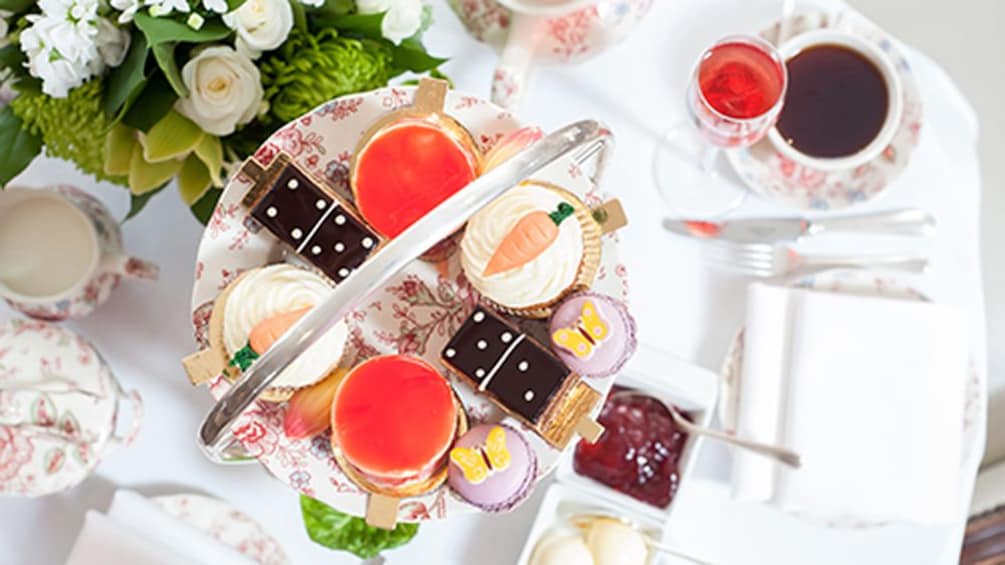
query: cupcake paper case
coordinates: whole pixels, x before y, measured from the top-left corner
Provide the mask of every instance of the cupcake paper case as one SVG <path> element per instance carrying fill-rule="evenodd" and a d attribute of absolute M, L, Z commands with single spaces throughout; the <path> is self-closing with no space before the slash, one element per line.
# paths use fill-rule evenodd
<path fill-rule="evenodd" d="M 472 217 L 468 223 L 461 245 L 461 260 L 465 275 L 474 287 L 500 311 L 528 318 L 548 318 L 553 306 L 571 292 L 589 288 L 593 283 L 601 258 L 601 227 L 579 197 L 557 186 L 535 181 L 528 181 L 508 191 Z"/>

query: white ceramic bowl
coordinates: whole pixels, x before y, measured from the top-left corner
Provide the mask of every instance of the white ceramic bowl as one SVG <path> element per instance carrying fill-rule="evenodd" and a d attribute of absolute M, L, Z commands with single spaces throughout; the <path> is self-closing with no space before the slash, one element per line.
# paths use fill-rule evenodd
<path fill-rule="evenodd" d="M 799 151 L 787 143 L 776 127 L 771 129 L 767 136 L 780 154 L 801 165 L 823 171 L 833 171 L 853 169 L 875 158 L 890 144 L 896 132 L 903 113 L 903 88 L 900 77 L 892 60 L 877 45 L 858 36 L 844 31 L 829 29 L 819 29 L 797 35 L 784 43 L 780 50 L 783 59 L 787 61 L 806 49 L 821 45 L 839 45 L 850 49 L 864 56 L 874 64 L 882 75 L 888 90 L 888 111 L 884 123 L 876 137 L 866 146 L 856 153 L 847 156 L 832 158 L 813 157 Z"/>
<path fill-rule="evenodd" d="M 645 346 L 641 346 L 622 374 L 617 377 L 616 385 L 632 389 L 653 397 L 666 404 L 671 404 L 691 415 L 693 423 L 706 427 L 710 426 L 718 390 L 718 377 L 714 372 L 701 368 Z M 598 499 L 604 499 L 631 515 L 642 516 L 665 523 L 674 509 L 673 500 L 666 509 L 656 507 L 624 494 L 575 471 L 573 466 L 574 448 L 563 454 L 557 470 L 558 481 Z M 685 489 L 703 439 L 701 436 L 691 435 L 686 440 L 678 465 L 678 487 L 675 498 Z"/>

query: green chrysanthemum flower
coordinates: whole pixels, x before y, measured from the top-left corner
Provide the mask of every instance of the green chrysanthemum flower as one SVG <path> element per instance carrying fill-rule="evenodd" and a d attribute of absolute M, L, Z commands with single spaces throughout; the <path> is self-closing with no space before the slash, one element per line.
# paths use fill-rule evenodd
<path fill-rule="evenodd" d="M 279 124 L 293 120 L 325 102 L 338 96 L 382 87 L 397 73 L 393 67 L 391 49 L 378 41 L 339 37 L 334 29 L 328 28 L 313 36 L 294 29 L 284 44 L 265 59 L 260 66 L 261 78 L 269 108 L 269 117 Z"/>
<path fill-rule="evenodd" d="M 22 120 L 29 131 L 42 137 L 47 156 L 72 161 L 81 170 L 103 180 L 126 186 L 127 182 L 124 177 L 107 175 L 104 171 L 104 157 L 105 137 L 112 124 L 101 107 L 102 95 L 101 81 L 93 80 L 71 90 L 66 98 L 53 98 L 38 92 L 26 91 L 19 94 L 10 104 L 15 114 Z"/>

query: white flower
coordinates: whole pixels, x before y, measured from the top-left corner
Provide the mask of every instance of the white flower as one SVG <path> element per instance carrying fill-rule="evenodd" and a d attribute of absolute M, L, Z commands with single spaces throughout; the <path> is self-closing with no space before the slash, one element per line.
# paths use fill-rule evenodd
<path fill-rule="evenodd" d="M 223 20 L 227 26 L 236 31 L 237 35 L 236 46 L 239 51 L 254 59 L 262 52 L 277 48 L 285 41 L 293 25 L 293 12 L 288 0 L 247 0 L 240 8 L 223 16 Z"/>
<path fill-rule="evenodd" d="M 105 18 L 99 18 L 96 23 L 97 33 L 95 44 L 103 64 L 113 68 L 119 66 L 123 61 L 129 48 L 131 37 L 127 31 L 116 26 L 109 20 Z"/>
<path fill-rule="evenodd" d="M 145 0 L 144 4 L 150 7 L 150 15 L 156 17 L 160 17 L 168 15 L 175 11 L 183 13 L 189 13 L 191 8 L 187 0 Z"/>
<path fill-rule="evenodd" d="M 201 129 L 213 135 L 224 136 L 233 133 L 238 125 L 246 124 L 254 118 L 262 104 L 263 96 L 259 72 L 250 59 L 229 46 L 212 46 L 204 49 L 186 63 L 181 72 L 183 81 L 190 95 L 177 101 L 175 109 L 195 122 Z"/>
<path fill-rule="evenodd" d="M 123 24 L 129 23 L 133 20 L 136 13 L 143 4 L 143 0 L 111 0 L 110 3 L 111 7 L 120 12 L 120 13 L 117 19 L 118 23 Z"/>
<path fill-rule="evenodd" d="M 423 0 L 357 0 L 356 5 L 360 14 L 369 14 L 386 12 L 382 22 L 381 34 L 387 39 L 397 44 L 418 32 L 422 25 L 423 13 Z"/>
<path fill-rule="evenodd" d="M 52 47 L 50 32 L 59 23 L 43 17 L 35 22 L 21 33 L 20 40 L 21 48 L 27 56 L 27 66 L 31 75 L 42 80 L 42 89 L 45 94 L 57 98 L 65 98 L 70 90 L 82 84 L 91 74 L 86 62 L 82 64 L 65 57 Z"/>
<path fill-rule="evenodd" d="M 326 0 L 300 0 L 300 3 L 308 6 L 317 8 L 323 6 Z"/>
<path fill-rule="evenodd" d="M 218 13 L 224 13 L 227 11 L 228 7 L 226 0 L 202 0 L 203 6 L 208 10 Z"/>
<path fill-rule="evenodd" d="M 105 64 L 99 52 L 96 39 L 99 34 L 99 22 L 104 20 L 97 15 L 98 0 L 41 0 L 37 3 L 43 13 L 26 16 L 31 25 L 22 32 L 20 38 L 20 47 L 27 57 L 26 65 L 33 76 L 41 79 L 43 92 L 57 98 L 65 97 L 71 89 L 78 86 L 91 77 L 104 71 Z"/>

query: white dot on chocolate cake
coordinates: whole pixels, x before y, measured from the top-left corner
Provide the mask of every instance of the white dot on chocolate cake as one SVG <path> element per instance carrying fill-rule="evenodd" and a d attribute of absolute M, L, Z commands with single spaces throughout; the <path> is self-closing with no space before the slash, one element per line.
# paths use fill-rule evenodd
<path fill-rule="evenodd" d="M 476 347 L 480 350 L 484 350 L 488 347 L 488 343 L 484 340 L 480 340 L 476 343 Z"/>
<path fill-rule="evenodd" d="M 294 190 L 295 190 L 299 187 L 299 183 L 297 179 L 290 179 L 287 185 L 289 189 Z"/>
<path fill-rule="evenodd" d="M 534 396 L 534 392 L 531 390 L 527 390 L 524 395 L 524 397 L 525 401 L 529 402 L 533 400 Z"/>
<path fill-rule="evenodd" d="M 456 355 L 456 351 L 452 348 L 449 348 L 445 350 L 445 356 L 448 358 L 452 358 Z"/>
<path fill-rule="evenodd" d="M 338 274 L 340 276 L 344 278 L 348 276 L 350 272 L 348 268 L 344 267 L 343 267 L 339 269 Z"/>
<path fill-rule="evenodd" d="M 322 248 L 320 246 L 316 245 L 312 247 L 311 251 L 313 255 L 318 255 L 322 252 Z"/>
<path fill-rule="evenodd" d="M 334 250 L 338 253 L 344 252 L 345 248 L 345 247 L 344 243 L 340 242 L 337 242 L 334 246 Z"/>
<path fill-rule="evenodd" d="M 362 246 L 367 249 L 371 248 L 373 245 L 373 239 L 369 237 L 365 237 L 362 241 Z"/>
<path fill-rule="evenodd" d="M 503 343 L 508 343 L 512 340 L 513 336 L 510 332 L 505 332 L 501 334 L 500 338 Z"/>
<path fill-rule="evenodd" d="M 316 203 L 316 208 L 319 210 L 323 210 L 327 207 L 327 203 L 324 199 L 319 199 Z"/>
<path fill-rule="evenodd" d="M 278 215 L 278 211 L 276 207 L 272 206 L 270 206 L 266 211 L 266 215 L 271 218 L 274 218 Z"/>
<path fill-rule="evenodd" d="M 529 368 L 529 363 L 525 360 L 524 360 L 519 363 L 517 369 L 521 372 L 526 372 Z"/>
<path fill-rule="evenodd" d="M 479 311 L 474 314 L 473 319 L 474 322 L 478 323 L 482 322 L 485 318 L 485 316 L 484 312 Z"/>
<path fill-rule="evenodd" d="M 475 375 L 477 378 L 481 378 L 485 376 L 485 370 L 481 368 L 477 368 L 475 371 Z"/>
<path fill-rule="evenodd" d="M 298 228 L 294 228 L 291 232 L 291 238 L 299 240 L 303 235 L 303 234 L 302 230 Z"/>
<path fill-rule="evenodd" d="M 344 215 L 340 214 L 335 216 L 334 220 L 335 224 L 340 225 L 344 225 L 346 222 L 346 218 Z"/>

